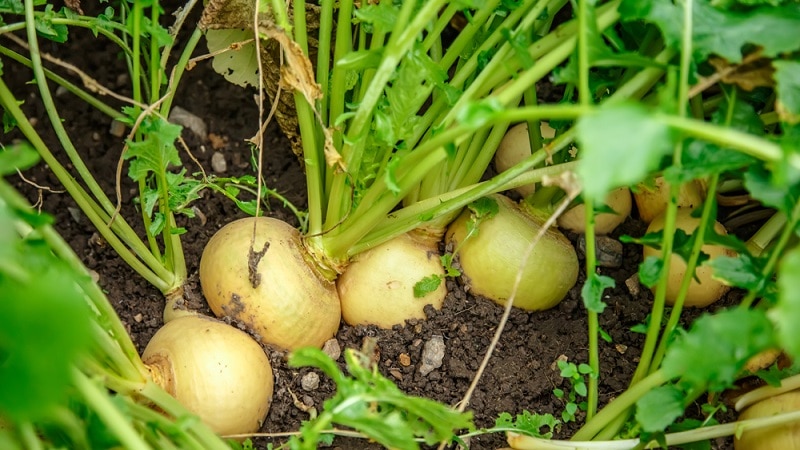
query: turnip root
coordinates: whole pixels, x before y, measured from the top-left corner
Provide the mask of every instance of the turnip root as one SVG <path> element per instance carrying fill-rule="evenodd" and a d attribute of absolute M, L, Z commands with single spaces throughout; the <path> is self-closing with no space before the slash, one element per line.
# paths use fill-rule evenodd
<path fill-rule="evenodd" d="M 437 250 L 438 241 L 437 236 L 425 236 L 415 230 L 399 236 L 383 244 L 359 254 L 351 261 L 346 271 L 338 278 L 337 285 L 342 307 L 342 317 L 350 325 L 365 324 L 375 324 L 385 329 L 413 318 L 426 318 L 423 309 L 428 304 L 440 310 L 446 294 L 443 269 Z M 422 279 L 431 276 L 439 277 L 440 281 L 439 287 L 420 298 L 414 297 L 414 285 Z"/>
<path fill-rule="evenodd" d="M 705 307 L 718 300 L 728 291 L 729 287 L 717 279 L 713 278 L 713 269 L 707 265 L 699 265 L 696 269 L 696 279 L 692 280 L 684 302 L 684 306 L 693 307 Z M 670 261 L 670 270 L 666 292 L 666 300 L 669 305 L 674 304 L 679 292 L 681 281 L 686 271 L 686 263 L 680 256 L 673 254 Z M 695 230 L 700 223 L 700 219 L 691 216 L 692 210 L 679 207 L 676 219 L 676 228 L 690 234 Z M 706 244 L 702 246 L 702 252 L 708 254 L 712 260 L 720 255 L 734 256 L 734 252 L 728 248 L 717 245 Z M 647 234 L 663 230 L 665 214 L 663 213 L 652 220 L 647 230 Z M 646 245 L 643 249 L 644 257 L 653 256 L 660 256 L 661 251 Z M 720 222 L 715 222 L 714 227 L 715 232 L 721 235 L 728 234 Z"/>
<path fill-rule="evenodd" d="M 800 448 L 800 425 L 796 423 L 791 423 L 780 426 L 743 431 L 740 437 L 734 439 L 734 449 L 739 450 L 795 450 Z M 770 416 L 800 410 L 800 391 L 790 391 L 763 400 L 750 406 L 739 415 L 739 419 L 743 420 Z"/>
<path fill-rule="evenodd" d="M 274 381 L 270 362 L 260 345 L 244 332 L 213 318 L 197 315 L 174 319 L 158 330 L 146 347 L 142 359 L 150 371 L 153 380 L 205 423 L 215 432 L 222 435 L 257 432 L 265 418 L 271 403 Z"/>
<path fill-rule="evenodd" d="M 508 169 L 532 154 L 527 123 L 520 123 L 509 129 L 501 141 L 496 151 L 494 160 L 496 171 L 502 172 Z M 548 122 L 541 122 L 540 131 L 543 138 L 550 139 L 555 136 L 555 130 L 549 126 Z M 525 197 L 531 194 L 535 191 L 535 184 L 529 184 L 515 188 L 516 192 Z"/>
<path fill-rule="evenodd" d="M 617 213 L 600 213 L 595 216 L 595 233 L 599 235 L 605 235 L 609 234 L 629 216 L 632 208 L 632 203 L 630 190 L 626 187 L 621 187 L 609 193 L 604 203 Z M 560 228 L 568 230 L 577 233 L 585 233 L 585 208 L 584 204 L 578 204 L 567 211 L 558 218 L 557 222 Z"/>
<path fill-rule="evenodd" d="M 270 217 L 240 219 L 225 226 L 214 235 L 205 248 L 200 263 L 200 279 L 204 295 L 214 313 L 219 317 L 229 317 L 243 324 L 264 343 L 291 350 L 304 346 L 320 346 L 337 332 L 341 317 L 340 303 L 335 285 L 322 274 L 305 248 L 300 233 L 285 222 Z"/>
<path fill-rule="evenodd" d="M 652 222 L 654 218 L 662 213 L 666 208 L 667 203 L 669 203 L 669 187 L 663 177 L 656 177 L 653 186 L 649 186 L 645 183 L 641 183 L 637 185 L 633 192 L 634 199 L 638 209 L 640 218 L 646 223 Z M 702 182 L 698 180 L 694 180 L 681 186 L 678 198 L 677 205 L 682 208 L 691 209 L 696 208 L 705 200 L 705 188 Z"/>
<path fill-rule="evenodd" d="M 450 225 L 446 237 L 457 251 L 457 257 L 465 279 L 471 291 L 488 298 L 502 305 L 509 299 L 518 273 L 529 245 L 541 228 L 543 222 L 525 212 L 516 204 L 505 196 L 495 194 L 490 197 L 498 203 L 499 211 L 494 217 L 483 220 L 478 227 L 478 232 L 467 238 L 467 223 L 470 219 L 470 213 L 467 209 Z M 552 307 L 562 300 L 576 282 L 579 268 L 577 256 L 574 247 L 558 230 L 550 228 L 534 248 L 523 268 L 523 276 L 513 305 L 526 310 L 542 310 Z"/>

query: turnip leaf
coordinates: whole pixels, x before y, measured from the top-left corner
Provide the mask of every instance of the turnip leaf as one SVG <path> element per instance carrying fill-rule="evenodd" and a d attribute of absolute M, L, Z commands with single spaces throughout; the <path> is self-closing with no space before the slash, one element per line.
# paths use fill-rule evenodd
<path fill-rule="evenodd" d="M 679 417 L 683 415 L 684 411 L 683 399 L 684 395 L 682 391 L 674 386 L 668 385 L 655 388 L 645 394 L 636 404 L 636 409 L 635 418 L 644 431 L 651 433 L 663 431 Z"/>
<path fill-rule="evenodd" d="M 800 292 L 797 288 L 797 281 L 800 277 L 800 248 L 796 247 L 785 254 L 780 264 L 777 283 L 778 289 L 778 300 L 776 306 L 770 312 L 770 317 L 776 325 L 778 338 L 782 348 L 795 360 L 800 360 L 800 329 L 797 325 L 800 320 Z"/>
<path fill-rule="evenodd" d="M 703 389 L 707 388 L 711 391 L 718 392 L 731 386 L 742 370 L 748 359 L 759 352 L 775 345 L 774 330 L 764 311 L 740 308 L 736 308 L 711 315 L 700 316 L 693 324 L 690 330 L 679 335 L 666 351 L 662 366 L 669 378 L 678 378 L 692 388 Z"/>
<path fill-rule="evenodd" d="M 716 54 L 734 63 L 742 61 L 742 48 L 747 44 L 761 47 L 763 56 L 772 57 L 800 48 L 800 40 L 788 39 L 800 25 L 800 8 L 795 4 L 778 7 L 759 7 L 744 11 L 734 11 L 717 8 L 705 0 L 695 0 L 693 4 L 693 45 L 694 55 L 697 60 L 705 60 L 710 54 Z M 619 10 L 623 20 L 644 20 L 656 24 L 661 30 L 668 45 L 676 49 L 680 48 L 682 28 L 683 3 L 675 3 L 670 0 L 622 0 Z"/>
<path fill-rule="evenodd" d="M 762 265 L 760 261 L 747 254 L 740 254 L 735 257 L 721 255 L 712 260 L 707 264 L 714 269 L 714 278 L 718 278 L 724 280 L 726 284 L 749 290 L 762 290 L 766 284 L 767 280 L 761 275 L 762 271 Z"/>
<path fill-rule="evenodd" d="M 776 91 L 778 100 L 780 101 L 779 113 L 786 122 L 792 123 L 796 123 L 800 122 L 800 61 L 773 61 L 772 63 L 775 68 Z"/>
<path fill-rule="evenodd" d="M 583 186 L 583 195 L 601 204 L 612 189 L 637 183 L 658 167 L 662 158 L 673 151 L 674 134 L 667 125 L 649 113 L 645 107 L 631 103 L 620 103 L 610 106 L 602 107 L 594 114 L 584 116 L 577 122 L 577 137 L 579 144 L 581 160 L 576 171 Z M 601 169 L 613 167 L 613 170 Z"/>
<path fill-rule="evenodd" d="M 605 303 L 602 298 L 604 293 L 607 288 L 614 288 L 616 284 L 614 279 L 606 276 L 593 273 L 588 276 L 584 285 L 581 291 L 581 295 L 583 300 L 584 306 L 590 311 L 598 313 L 602 313 L 607 305 Z"/>

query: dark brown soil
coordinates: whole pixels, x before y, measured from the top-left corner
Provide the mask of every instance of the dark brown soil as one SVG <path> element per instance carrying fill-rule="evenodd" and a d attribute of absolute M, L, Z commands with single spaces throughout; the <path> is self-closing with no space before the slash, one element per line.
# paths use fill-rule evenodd
<path fill-rule="evenodd" d="M 450 280 L 447 300 L 441 311 L 430 310 L 429 319 L 388 330 L 343 325 L 336 337 L 341 348 L 360 348 L 366 337 L 378 338 L 379 369 L 409 394 L 428 397 L 452 405 L 461 401 L 483 357 L 502 314 L 502 307 L 466 292 L 459 283 Z M 553 395 L 553 388 L 569 389 L 554 365 L 562 357 L 577 363 L 587 361 L 587 320 L 580 298 L 579 283 L 561 304 L 549 311 L 529 313 L 515 309 L 469 406 L 478 427 L 491 427 L 499 413 L 519 414 L 524 410 L 560 416 L 565 404 Z M 39 202 L 41 209 L 55 216 L 59 231 L 91 270 L 99 274 L 99 281 L 141 351 L 162 322 L 163 296 L 130 269 L 98 235 L 44 164 L 23 173 L 29 181 L 52 190 L 41 190 L 15 176 L 10 181 L 34 203 Z M 255 133 L 258 118 L 252 92 L 228 84 L 203 62 L 185 76 L 175 103 L 204 119 L 210 132 L 226 141 L 222 151 L 228 164 L 227 176 L 250 174 L 250 149 L 245 140 Z M 601 327 L 613 340 L 600 343 L 602 373 L 600 377 L 601 407 L 625 389 L 636 364 L 643 338 L 629 328 L 643 322 L 650 308 L 651 294 L 644 288 L 634 297 L 624 281 L 634 275 L 641 258 L 638 247 L 625 246 L 623 267 L 601 271 L 615 279 L 617 287 L 609 291 L 605 300 L 609 306 L 600 317 Z M 68 93 L 56 97 L 57 108 L 70 135 L 101 186 L 113 197 L 115 172 L 122 147 L 121 139 L 109 134 L 110 120 Z M 299 380 L 309 369 L 288 369 L 282 353 L 271 352 L 276 381 L 274 400 L 263 432 L 295 431 L 310 416 L 297 405 L 319 408 L 336 387 L 324 375 L 317 390 L 304 391 Z M 72 32 L 70 46 L 43 45 L 43 49 L 72 62 L 112 89 L 126 90 L 125 66 L 114 47 L 88 33 Z M 190 276 L 189 291 L 200 296 L 197 274 L 200 255 L 208 239 L 223 225 L 245 215 L 222 196 L 208 194 L 195 203 L 204 218 L 181 221 L 188 231 L 182 238 Z M 273 124 L 266 129 L 266 183 L 300 208 L 305 208 L 304 176 L 285 139 Z M 4 58 L 4 80 L 9 83 L 53 152 L 63 156 L 34 86 L 24 84 L 33 77 L 29 71 Z M 442 366 L 423 377 L 418 370 L 423 343 L 437 335 L 444 338 L 446 353 Z M 211 142 L 186 130 L 183 134 L 199 164 L 210 174 Z M 135 190 L 127 178 L 122 179 L 123 215 L 133 224 L 139 217 L 132 200 Z M 505 446 L 504 435 L 494 434 L 472 438 L 470 449 L 494 449 Z M 350 449 L 380 448 L 363 440 L 337 438 L 333 446 Z M 274 200 L 270 214 L 296 224 L 292 214 Z M 630 219 L 621 232 L 641 235 L 641 225 Z M 199 169 L 185 153 L 181 157 L 191 173 Z M 576 426 L 567 423 L 557 435 L 567 437 Z M 257 439 L 258 448 L 265 447 L 269 439 Z M 0 142 L 7 142 L 16 135 L 5 135 Z"/>

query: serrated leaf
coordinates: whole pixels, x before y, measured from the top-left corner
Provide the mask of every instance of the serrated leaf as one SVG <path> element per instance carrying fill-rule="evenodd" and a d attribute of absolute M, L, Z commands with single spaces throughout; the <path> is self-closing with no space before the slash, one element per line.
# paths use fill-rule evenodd
<path fill-rule="evenodd" d="M 794 182 L 790 180 L 779 179 L 776 171 L 769 170 L 761 165 L 752 165 L 744 175 L 744 180 L 745 186 L 751 195 L 765 205 L 775 208 L 787 215 L 790 216 L 796 202 L 800 201 L 800 183 Z M 784 167 L 783 171 L 791 171 L 791 167 Z M 793 173 L 786 174 L 793 178 Z"/>
<path fill-rule="evenodd" d="M 778 339 L 783 349 L 795 360 L 800 360 L 800 329 L 797 325 L 800 321 L 800 292 L 797 288 L 796 282 L 800 277 L 800 247 L 795 247 L 784 255 L 779 267 L 777 284 L 778 290 L 778 302 L 770 312 L 770 317 L 776 326 Z"/>
<path fill-rule="evenodd" d="M 657 387 L 649 391 L 637 401 L 635 417 L 637 421 L 641 426 L 643 430 L 649 433 L 663 431 L 675 421 L 679 417 L 683 415 L 684 411 L 683 399 L 684 395 L 680 390 L 673 386 L 669 385 Z"/>
<path fill-rule="evenodd" d="M 577 173 L 584 189 L 583 195 L 598 203 L 602 203 L 609 192 L 617 187 L 633 185 L 644 179 L 646 175 L 657 168 L 662 158 L 672 152 L 674 136 L 669 127 L 653 116 L 642 105 L 631 103 L 620 103 L 600 108 L 597 113 L 584 116 L 577 123 L 577 135 L 580 151 Z M 598 168 L 613 167 L 615 170 L 603 170 Z"/>
<path fill-rule="evenodd" d="M 663 361 L 662 367 L 669 378 L 679 378 L 684 382 L 697 389 L 708 389 L 714 392 L 730 387 L 750 357 L 775 345 L 773 328 L 764 311 L 758 310 L 737 308 L 722 311 L 713 315 L 704 315 L 696 320 L 689 331 L 682 334 L 669 346 Z"/>
<path fill-rule="evenodd" d="M 432 292 L 436 291 L 442 283 L 442 277 L 438 275 L 434 274 L 424 278 L 416 283 L 413 288 L 413 294 L 415 298 L 421 298 Z"/>
<path fill-rule="evenodd" d="M 602 313 L 607 305 L 605 303 L 602 298 L 604 291 L 608 288 L 614 288 L 616 285 L 614 279 L 607 276 L 592 273 L 586 280 L 582 288 L 581 293 L 584 305 L 587 310 L 597 313 Z"/>
<path fill-rule="evenodd" d="M 125 159 L 130 159 L 129 176 L 135 181 L 143 180 L 151 172 L 160 173 L 165 172 L 170 165 L 180 165 L 181 163 L 179 155 L 174 143 L 181 133 L 182 127 L 168 122 L 160 118 L 149 118 L 143 120 L 140 130 L 144 135 L 144 139 L 137 141 L 128 141 L 128 149 L 124 155 Z"/>
<path fill-rule="evenodd" d="M 500 414 L 495 422 L 495 427 L 504 428 L 513 428 L 530 435 L 546 439 L 552 438 L 553 434 L 553 430 L 560 422 L 551 414 L 535 414 L 531 413 L 527 410 L 523 410 L 522 414 L 517 414 L 513 420 L 510 414 L 505 412 Z M 548 431 L 541 432 L 546 427 Z"/>

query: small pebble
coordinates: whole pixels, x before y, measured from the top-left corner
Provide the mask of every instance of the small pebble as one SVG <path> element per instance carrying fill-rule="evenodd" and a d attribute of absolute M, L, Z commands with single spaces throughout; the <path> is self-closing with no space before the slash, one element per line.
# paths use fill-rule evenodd
<path fill-rule="evenodd" d="M 117 120 L 113 120 L 109 128 L 109 134 L 110 134 L 116 137 L 123 137 L 126 133 L 126 128 L 125 124 Z"/>
<path fill-rule="evenodd" d="M 316 390 L 319 386 L 320 379 L 318 374 L 314 372 L 310 372 L 302 377 L 301 382 L 301 386 L 304 390 L 308 391 L 312 391 Z"/>
<path fill-rule="evenodd" d="M 400 381 L 404 380 L 403 379 L 403 376 L 401 372 L 399 370 L 395 369 L 391 369 L 389 372 L 393 377 Z"/>
<path fill-rule="evenodd" d="M 430 340 L 425 343 L 422 354 L 422 363 L 419 370 L 424 377 L 437 368 L 441 367 L 445 351 L 445 344 L 442 336 L 432 336 Z"/>
<path fill-rule="evenodd" d="M 597 265 L 601 267 L 617 268 L 622 266 L 623 248 L 622 243 L 615 239 L 605 236 L 596 236 L 595 244 Z M 581 252 L 585 254 L 586 243 L 584 235 L 580 235 L 578 247 Z"/>
<path fill-rule="evenodd" d="M 143 319 L 143 315 L 141 313 L 137 313 L 133 318 L 137 323 L 141 323 Z"/>
<path fill-rule="evenodd" d="M 335 361 L 338 360 L 341 354 L 341 348 L 338 342 L 334 337 L 325 342 L 321 350 L 332 359 Z"/>
<path fill-rule="evenodd" d="M 169 117 L 169 121 L 176 124 L 184 126 L 190 130 L 198 137 L 203 140 L 206 140 L 208 135 L 208 131 L 206 123 L 198 116 L 185 109 L 175 106 L 171 111 Z"/>
<path fill-rule="evenodd" d="M 227 163 L 224 156 L 221 152 L 216 152 L 212 155 L 211 162 L 211 166 L 214 172 L 221 174 L 227 172 Z"/>
<path fill-rule="evenodd" d="M 58 87 L 55 92 L 55 96 L 57 97 L 61 97 L 68 93 L 68 90 L 63 86 L 58 86 Z"/>
<path fill-rule="evenodd" d="M 634 273 L 632 276 L 625 280 L 625 284 L 627 288 L 631 295 L 635 297 L 639 295 L 640 291 L 640 284 L 638 274 Z"/>
<path fill-rule="evenodd" d="M 401 353 L 398 357 L 398 359 L 399 363 L 403 366 L 408 366 L 411 364 L 411 360 L 409 355 L 404 353 Z"/>

